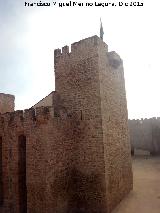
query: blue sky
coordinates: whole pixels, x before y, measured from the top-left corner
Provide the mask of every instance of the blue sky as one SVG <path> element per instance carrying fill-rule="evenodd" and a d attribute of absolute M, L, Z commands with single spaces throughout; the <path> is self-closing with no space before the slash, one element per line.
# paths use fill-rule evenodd
<path fill-rule="evenodd" d="M 0 0 L 0 59 L 0 92 L 9 93 L 16 95 L 16 109 L 22 109 L 30 107 L 52 91 L 54 88 L 54 49 L 64 46 L 96 34 L 99 35 L 99 18 L 102 17 L 104 32 L 104 41 L 109 45 L 109 51 L 115 50 L 120 55 L 124 62 L 126 86 L 128 104 L 129 118 L 160 116 L 160 101 L 158 97 L 160 89 L 159 51 L 160 47 L 160 40 L 159 23 L 160 17 L 159 12 L 160 4 L 158 0 L 143 0 L 145 6 L 141 8 L 126 7 L 108 8 L 60 8 L 56 7 L 40 8 L 36 7 L 32 8 L 24 8 L 24 0 Z M 117 0 L 113 0 L 112 2 L 117 2 Z"/>

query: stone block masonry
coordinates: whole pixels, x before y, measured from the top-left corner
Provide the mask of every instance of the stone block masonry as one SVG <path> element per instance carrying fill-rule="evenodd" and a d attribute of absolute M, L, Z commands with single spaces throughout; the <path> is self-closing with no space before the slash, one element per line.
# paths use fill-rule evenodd
<path fill-rule="evenodd" d="M 59 212 L 60 204 L 64 205 L 66 197 L 67 177 L 66 173 L 71 164 L 72 155 L 73 131 L 70 119 L 63 119 L 59 117 L 54 117 L 52 108 L 37 108 L 37 110 L 32 109 L 23 111 L 18 111 L 11 113 L 3 114 L 0 118 L 1 122 L 0 129 L 0 134 L 2 137 L 2 160 L 1 165 L 2 169 L 3 199 L 3 208 L 5 213 L 16 212 L 16 213 L 35 212 Z M 57 199 L 61 202 L 57 205 Z M 23 159 L 23 154 L 24 156 L 27 159 Z M 27 185 L 27 191 L 25 188 Z"/>
<path fill-rule="evenodd" d="M 64 105 L 68 111 L 81 114 L 82 120 L 85 127 L 89 122 L 90 128 L 86 132 L 86 127 L 76 139 L 77 141 L 77 152 L 75 161 L 76 169 L 79 173 L 83 174 L 83 178 L 79 180 L 88 195 L 82 205 L 86 212 L 110 212 L 132 188 L 132 175 L 130 149 L 126 98 L 124 77 L 122 61 L 116 52 L 108 52 L 108 46 L 101 39 L 96 36 L 94 36 L 71 45 L 71 52 L 69 52 L 69 48 L 65 46 L 64 48 L 55 50 L 55 82 L 56 90 L 61 96 L 64 102 Z M 92 194 L 87 193 L 89 182 L 83 180 L 87 177 L 97 177 L 94 182 L 101 186 L 101 190 L 95 186 L 91 193 Z M 76 192 L 80 195 L 76 198 L 76 203 L 72 203 L 74 209 L 85 196 L 83 194 Z M 93 187 L 89 187 L 90 191 Z M 97 199 L 99 196 L 100 200 Z"/>
<path fill-rule="evenodd" d="M 0 155 L 2 155 L 2 159 L 0 163 L 0 174 L 2 189 L 0 193 L 1 204 L 3 213 L 71 213 L 110 213 L 112 210 L 132 188 L 132 174 L 130 150 L 127 109 L 122 59 L 114 52 L 108 52 L 108 46 L 98 36 L 94 36 L 75 43 L 71 45 L 71 53 L 68 46 L 55 50 L 54 60 L 55 64 L 55 81 L 56 91 L 52 93 L 53 103 L 52 107 L 46 107 L 32 108 L 28 110 L 2 114 L 0 116 Z M 43 100 L 42 105 L 45 104 L 45 100 Z"/>

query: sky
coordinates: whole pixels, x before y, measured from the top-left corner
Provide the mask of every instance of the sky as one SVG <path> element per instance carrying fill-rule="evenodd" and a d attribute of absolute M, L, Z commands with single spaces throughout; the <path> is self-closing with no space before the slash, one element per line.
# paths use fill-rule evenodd
<path fill-rule="evenodd" d="M 160 86 L 160 70 L 159 66 L 160 34 L 159 28 L 160 12 L 159 14 L 160 4 L 159 0 L 146 0 L 138 1 L 144 3 L 144 7 L 118 7 L 120 6 L 112 7 L 83 7 L 60 7 L 56 6 L 44 7 L 25 7 L 25 0 L 0 0 L 0 92 L 12 94 L 16 96 L 16 110 L 28 108 L 32 106 L 55 89 L 54 76 L 54 49 L 69 45 L 84 38 L 99 34 L 100 18 L 102 19 L 104 32 L 104 40 L 108 45 L 110 51 L 116 51 L 123 58 L 128 109 L 129 118 L 139 118 L 160 117 L 160 100 L 159 96 Z M 78 2 L 88 2 L 92 3 L 97 2 L 113 2 L 118 4 L 118 0 L 106 1 L 83 0 Z M 26 3 L 39 3 L 40 1 L 27 0 Z M 69 0 L 55 1 L 57 4 L 61 2 L 65 3 Z M 44 0 L 43 2 L 54 2 L 50 0 Z M 122 3 L 132 1 L 121 0 Z"/>

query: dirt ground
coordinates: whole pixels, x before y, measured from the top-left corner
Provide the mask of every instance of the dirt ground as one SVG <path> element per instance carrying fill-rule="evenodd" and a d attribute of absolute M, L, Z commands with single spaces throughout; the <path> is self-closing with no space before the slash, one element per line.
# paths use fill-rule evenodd
<path fill-rule="evenodd" d="M 133 167 L 134 185 L 134 189 L 130 193 L 117 207 L 113 212 L 114 213 L 160 213 L 160 157 L 140 156 L 133 159 Z"/>

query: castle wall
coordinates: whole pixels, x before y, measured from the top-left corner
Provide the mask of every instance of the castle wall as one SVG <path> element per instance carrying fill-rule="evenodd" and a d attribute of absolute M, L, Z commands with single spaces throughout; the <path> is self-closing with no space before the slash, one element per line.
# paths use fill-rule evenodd
<path fill-rule="evenodd" d="M 12 95 L 8 94 L 0 93 L 0 113 L 2 113 L 2 114 L 7 112 L 11 112 L 14 111 L 14 107 L 15 107 L 14 103 L 15 97 Z"/>
<path fill-rule="evenodd" d="M 113 53 L 107 53 L 108 51 L 107 45 L 101 40 L 96 36 L 74 43 L 71 47 L 71 52 L 68 51 L 68 47 L 64 47 L 62 50 L 56 50 L 55 55 L 55 66 L 56 90 L 60 93 L 65 105 L 68 110 L 81 113 L 81 118 L 86 126 L 89 121 L 91 128 L 86 131 L 83 128 L 80 135 L 76 138 L 77 144 L 77 156 L 76 167 L 79 171 L 78 172 L 83 174 L 81 182 L 85 176 L 97 176 L 97 180 L 93 181 L 101 186 L 101 192 L 96 188 L 90 193 L 87 192 L 89 184 L 87 181 L 83 186 L 89 196 L 86 199 L 85 204 L 82 202 L 82 207 L 88 211 L 86 212 L 110 212 L 119 202 L 132 188 L 132 175 L 130 151 L 128 124 L 126 99 L 124 83 L 123 68 L 117 69 L 117 62 L 119 67 L 121 63 L 119 59 L 113 57 L 117 57 L 117 55 Z M 95 200 L 91 199 L 91 195 L 96 197 L 97 193 L 101 200 L 101 205 Z M 89 203 L 92 205 L 87 209 Z M 99 168 L 99 172 L 97 173 L 97 168 Z M 83 199 L 79 197 L 78 200 Z"/>
<path fill-rule="evenodd" d="M 129 120 L 129 125 L 131 142 L 132 150 L 136 149 L 140 149 L 149 151 L 152 154 L 160 153 L 160 119 L 158 118 L 151 118 L 149 119 L 133 120 Z"/>
<path fill-rule="evenodd" d="M 19 168 L 21 162 L 19 162 L 19 142 L 18 138 L 22 135 L 26 137 L 26 175 L 27 195 L 27 212 L 31 213 L 35 212 L 44 213 L 57 212 L 79 211 L 78 209 L 88 208 L 86 212 L 91 212 L 95 209 L 103 212 L 106 204 L 105 193 L 103 147 L 98 144 L 101 143 L 102 134 L 101 130 L 93 132 L 93 124 L 97 129 L 102 124 L 98 120 L 90 121 L 84 121 L 76 117 L 71 118 L 61 117 L 55 117 L 52 108 L 45 108 L 41 107 L 36 109 L 36 111 L 32 109 L 23 111 L 17 111 L 1 115 L 0 120 L 0 137 L 2 137 L 2 160 L 3 200 L 3 213 L 9 213 L 13 212 L 20 213 L 25 213 L 26 211 L 21 205 L 22 201 L 20 190 L 23 185 Z"/>
<path fill-rule="evenodd" d="M 74 112 L 81 112 L 84 119 L 89 119 L 97 117 L 100 117 L 100 112 L 101 114 L 100 108 L 101 107 L 97 108 L 98 104 L 100 107 L 100 93 L 99 82 L 98 63 L 97 40 L 97 36 L 85 39 L 79 42 L 73 43 L 71 46 L 71 51 L 69 54 L 69 48 L 70 47 L 66 46 L 62 48 L 62 54 L 60 49 L 55 50 L 55 89 L 61 96 L 64 101 L 64 105 L 69 111 Z"/>
<path fill-rule="evenodd" d="M 74 139 L 73 135 L 74 126 L 70 118 L 68 119 L 59 117 L 55 117 L 51 108 L 37 108 L 35 112 L 33 109 L 27 110 L 23 114 L 23 111 L 17 111 L 13 113 L 8 113 L 0 117 L 0 137 L 2 137 L 2 145 L 3 165 L 2 169 L 3 185 L 3 213 L 9 213 L 14 212 L 19 213 L 26 212 L 21 206 L 21 200 L 20 187 L 22 187 L 20 169 L 19 154 L 19 143 L 18 138 L 22 135 L 26 137 L 26 174 L 27 196 L 27 212 L 32 213 L 30 212 L 48 213 L 53 211 L 58 213 L 62 211 L 66 212 L 69 204 L 68 191 L 71 187 L 70 183 L 74 150 L 73 149 Z"/>
<path fill-rule="evenodd" d="M 104 44 L 102 44 L 99 49 L 99 55 L 100 85 L 102 116 L 103 139 L 104 143 L 105 172 L 106 176 L 107 194 L 107 202 L 108 212 L 110 212 L 123 198 L 128 192 L 132 189 L 133 185 L 130 150 L 130 145 L 128 125 L 128 117 L 126 95 L 122 60 L 120 58 L 117 53 L 113 52 L 108 52 Z"/>
<path fill-rule="evenodd" d="M 2 176 L 2 191 L 0 191 L 0 197 L 3 198 L 3 213 L 38 213 L 73 213 L 78 212 L 97 213 L 109 213 L 118 203 L 132 188 L 132 178 L 130 150 L 127 121 L 127 111 L 123 71 L 122 63 L 119 57 L 116 53 L 108 53 L 108 47 L 100 38 L 94 36 L 71 45 L 71 53 L 68 46 L 55 50 L 55 80 L 56 90 L 53 94 L 52 99 L 54 107 L 46 107 L 32 108 L 28 110 L 2 114 L 0 116 L 0 137 L 2 144 L 2 162 L 0 175 Z M 45 98 L 40 104 L 44 104 L 47 102 Z"/>
<path fill-rule="evenodd" d="M 70 199 L 71 199 L 70 206 L 67 212 L 76 212 L 80 209 L 86 212 L 107 212 L 106 195 L 106 189 L 105 178 L 104 161 L 103 138 L 102 125 L 101 110 L 100 103 L 101 105 L 99 80 L 98 65 L 98 37 L 95 36 L 71 45 L 71 52 L 69 53 L 69 49 L 67 46 L 62 49 L 62 54 L 60 50 L 55 50 L 55 81 L 56 91 L 60 94 L 64 102 L 64 105 L 68 112 L 75 115 L 75 119 L 79 115 L 80 122 L 76 123 L 75 150 L 75 154 L 74 165 L 72 175 L 72 179 L 76 181 L 76 183 L 72 183 L 73 187 Z"/>

